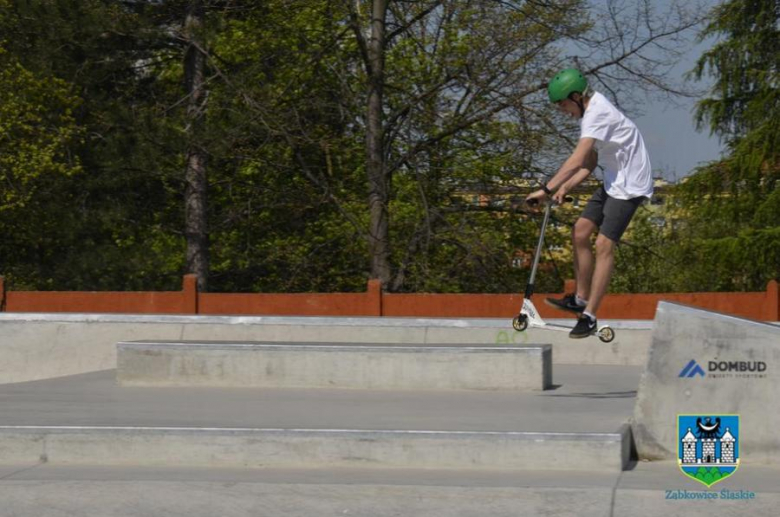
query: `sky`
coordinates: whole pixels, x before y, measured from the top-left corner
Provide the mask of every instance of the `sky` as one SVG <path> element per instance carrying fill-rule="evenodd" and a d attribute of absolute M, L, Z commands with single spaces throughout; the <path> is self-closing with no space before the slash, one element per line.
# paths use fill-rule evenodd
<path fill-rule="evenodd" d="M 661 101 L 650 102 L 643 108 L 644 114 L 633 118 L 643 136 L 654 170 L 666 180 L 678 180 L 688 175 L 699 165 L 718 159 L 722 155 L 723 146 L 717 136 L 711 136 L 706 128 L 700 132 L 696 130 L 693 113 L 696 99 L 682 99 L 678 101 L 679 106 L 673 106 Z M 678 66 L 683 73 L 691 69 L 704 47 L 695 47 L 686 54 L 686 59 Z"/>
<path fill-rule="evenodd" d="M 649 101 L 643 108 L 644 114 L 633 118 L 644 138 L 654 170 L 666 180 L 678 180 L 690 174 L 696 166 L 721 158 L 723 147 L 717 136 L 710 136 L 708 128 L 697 133 L 693 116 L 696 99 L 678 99 L 677 106 L 661 101 Z M 692 43 L 673 72 L 681 76 L 692 69 L 700 55 L 713 45 L 716 40 L 711 40 L 698 44 Z M 709 85 L 706 81 L 690 83 L 699 90 Z M 656 0 L 659 5 L 669 4 L 668 0 Z M 721 3 L 715 0 L 705 2 L 711 6 Z"/>

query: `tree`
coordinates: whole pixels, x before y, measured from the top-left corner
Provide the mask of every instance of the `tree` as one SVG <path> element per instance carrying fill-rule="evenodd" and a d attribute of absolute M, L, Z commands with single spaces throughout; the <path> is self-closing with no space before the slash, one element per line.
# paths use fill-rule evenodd
<path fill-rule="evenodd" d="M 379 0 L 352 2 L 350 20 L 363 63 L 366 106 L 362 120 L 366 134 L 366 170 L 369 184 L 371 277 L 380 279 L 387 290 L 402 290 L 413 269 L 420 273 L 427 269 L 414 266 L 423 249 L 432 250 L 437 233 L 450 234 L 444 239 L 471 258 L 479 245 L 488 247 L 488 240 L 471 239 L 468 245 L 457 234 L 472 226 L 478 236 L 480 223 L 453 204 L 453 192 L 473 190 L 479 184 L 484 192 L 509 187 L 524 171 L 528 180 L 551 168 L 574 127 L 552 113 L 544 96 L 547 79 L 555 70 L 575 63 L 617 99 L 640 88 L 671 94 L 682 93 L 664 78 L 677 53 L 661 45 L 677 40 L 700 21 L 697 14 L 680 9 L 657 15 L 649 2 L 640 2 L 637 10 L 628 10 L 619 2 L 608 2 L 604 12 L 592 16 L 586 3 L 576 0 L 556 3 L 458 0 L 413 2 Z M 419 193 L 419 223 L 397 229 L 392 207 L 401 203 L 400 193 Z M 406 249 L 390 244 L 395 233 L 408 243 Z M 491 258 L 509 265 L 511 257 L 496 255 Z M 662 48 L 661 57 L 648 55 L 649 48 Z M 416 188 L 400 187 L 405 180 L 418 184 Z M 483 277 L 490 277 L 489 268 L 480 267 Z M 563 55 L 563 45 L 575 55 Z"/>
<path fill-rule="evenodd" d="M 69 113 L 80 136 L 67 146 L 68 160 L 81 166 L 78 175 L 40 175 L 34 196 L 0 221 L 8 238 L 2 241 L 3 273 L 8 275 L 17 287 L 32 289 L 179 289 L 184 256 L 180 251 L 181 217 L 169 207 L 182 208 L 181 193 L 168 170 L 176 168 L 176 179 L 181 182 L 183 166 L 171 158 L 183 148 L 155 102 L 161 97 L 160 84 L 151 78 L 167 58 L 160 50 L 170 47 L 169 38 L 160 38 L 157 7 L 144 2 L 123 3 L 98 0 L 61 0 L 42 2 L 11 0 L 0 11 L 0 24 L 7 54 L 37 78 L 50 82 L 49 96 L 64 88 L 76 100 Z M 50 123 L 57 112 L 50 110 L 45 121 Z"/>
<path fill-rule="evenodd" d="M 361 133 L 357 128 L 350 107 L 350 68 L 354 66 L 354 47 L 345 37 L 345 10 L 335 2 L 275 0 L 261 4 L 251 4 L 239 14 L 215 19 L 215 35 L 209 49 L 209 66 L 215 75 L 209 93 L 209 151 L 213 289 L 236 291 L 364 291 L 367 219 L 362 201 L 365 177 L 359 159 Z"/>
<path fill-rule="evenodd" d="M 206 292 L 208 287 L 209 265 L 209 240 L 207 206 L 207 194 L 208 186 L 206 166 L 207 150 L 203 148 L 204 121 L 208 96 L 206 85 L 206 53 L 203 35 L 206 12 L 201 0 L 192 0 L 187 5 L 183 28 L 183 36 L 187 42 L 184 54 L 184 72 L 186 88 L 187 104 L 185 133 L 187 137 L 185 187 L 184 199 L 185 203 L 186 271 L 197 276 L 198 290 Z"/>
<path fill-rule="evenodd" d="M 679 187 L 690 216 L 686 253 L 692 263 L 706 264 L 707 270 L 695 275 L 697 284 L 688 287 L 695 289 L 735 290 L 763 290 L 768 280 L 780 277 L 780 135 L 780 49 L 776 43 L 780 38 L 780 4 L 774 0 L 732 0 L 714 8 L 709 22 L 701 34 L 701 38 L 719 36 L 714 46 L 702 55 L 692 75 L 699 80 L 708 75 L 715 79 L 711 95 L 697 104 L 696 121 L 701 129 L 707 127 L 725 141 L 728 151 L 727 158 L 701 168 Z"/>
<path fill-rule="evenodd" d="M 0 11 L 0 26 L 10 55 L 36 78 L 57 78 L 74 99 L 73 120 L 80 136 L 62 144 L 82 172 L 41 176 L 31 197 L 0 224 L 13 229 L 14 243 L 0 242 L 4 273 L 12 263 L 18 282 L 30 288 L 103 289 L 174 289 L 196 255 L 206 259 L 198 267 L 210 290 L 259 291 L 363 290 L 367 277 L 382 278 L 390 291 L 518 291 L 522 278 L 512 264 L 516 250 L 532 248 L 537 224 L 512 212 L 512 199 L 523 196 L 517 180 L 532 180 L 555 167 L 576 129 L 548 107 L 544 81 L 555 69 L 577 63 L 616 100 L 644 85 L 666 93 L 675 90 L 664 81 L 666 61 L 644 53 L 651 47 L 673 40 L 694 21 L 681 11 L 660 19 L 644 1 L 636 12 L 609 1 L 603 14 L 581 0 L 560 2 L 459 0 L 421 1 L 326 0 L 210 1 L 5 0 L 11 8 Z M 199 29 L 184 24 L 188 10 Z M 187 258 L 188 240 L 200 251 Z M 491 203 L 473 203 L 474 196 L 491 199 Z M 191 214 L 198 213 L 198 225 L 188 223 Z"/>
<path fill-rule="evenodd" d="M 365 70 L 366 107 L 363 119 L 366 136 L 366 168 L 369 190 L 369 249 L 372 277 L 380 279 L 387 290 L 400 290 L 406 280 L 410 259 L 418 254 L 425 239 L 420 232 L 431 236 L 434 227 L 445 220 L 431 213 L 439 207 L 428 204 L 426 185 L 436 189 L 445 178 L 437 172 L 446 162 L 446 148 L 460 136 L 517 106 L 523 97 L 542 89 L 538 65 L 549 53 L 547 47 L 562 35 L 579 30 L 585 25 L 569 26 L 560 9 L 534 4 L 513 8 L 501 2 L 435 1 L 412 3 L 375 0 L 352 4 L 350 20 Z M 410 174 L 419 185 L 420 201 L 425 205 L 422 225 L 416 225 L 407 248 L 400 250 L 401 264 L 391 256 L 400 254 L 391 244 L 390 212 L 394 191 L 394 178 Z M 567 6 L 579 6 L 579 1 L 568 1 Z M 436 154 L 438 163 L 427 161 Z M 430 201 L 443 198 L 434 194 Z"/>

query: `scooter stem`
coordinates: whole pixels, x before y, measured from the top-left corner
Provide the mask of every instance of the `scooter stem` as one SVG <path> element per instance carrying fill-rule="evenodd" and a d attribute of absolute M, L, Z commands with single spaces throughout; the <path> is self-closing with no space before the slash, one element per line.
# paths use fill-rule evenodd
<path fill-rule="evenodd" d="M 535 278 L 541 255 L 546 227 L 547 226 L 551 211 L 552 202 L 547 202 L 545 209 L 538 242 L 535 254 L 530 277 L 525 291 L 525 299 L 530 299 L 533 293 Z"/>

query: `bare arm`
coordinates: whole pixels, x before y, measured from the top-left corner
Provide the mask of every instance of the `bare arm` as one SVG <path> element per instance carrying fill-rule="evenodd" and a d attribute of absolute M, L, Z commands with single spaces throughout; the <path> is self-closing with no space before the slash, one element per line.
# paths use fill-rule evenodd
<path fill-rule="evenodd" d="M 595 151 L 595 139 L 586 137 L 579 140 L 575 149 L 553 177 L 546 185 L 550 190 L 554 190 L 566 183 L 576 175 L 579 175 L 584 168 L 590 171 L 595 167 L 594 159 Z M 588 175 L 585 175 L 577 184 L 583 180 Z"/>
<path fill-rule="evenodd" d="M 597 155 L 595 151 L 595 139 L 586 137 L 579 140 L 575 149 L 546 186 L 549 190 L 553 191 L 569 184 L 570 179 L 574 181 L 564 193 L 569 191 L 575 186 L 584 180 L 596 166 L 597 162 Z M 534 200 L 538 201 L 542 199 L 547 195 L 542 188 L 530 194 L 526 199 L 526 201 Z"/>
<path fill-rule="evenodd" d="M 566 196 L 571 191 L 591 174 L 593 169 L 584 167 L 575 172 L 575 173 L 568 181 L 559 187 L 552 197 L 553 200 L 557 203 L 563 203 Z"/>

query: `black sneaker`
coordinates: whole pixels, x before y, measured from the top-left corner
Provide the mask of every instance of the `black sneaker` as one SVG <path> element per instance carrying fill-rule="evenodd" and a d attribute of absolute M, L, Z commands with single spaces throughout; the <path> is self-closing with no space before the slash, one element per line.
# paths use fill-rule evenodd
<path fill-rule="evenodd" d="M 593 335 L 597 332 L 597 319 L 592 319 L 586 315 L 581 315 L 578 319 L 577 323 L 570 333 L 569 336 L 576 339 L 583 338 Z"/>
<path fill-rule="evenodd" d="M 562 299 L 546 298 L 545 302 L 549 305 L 557 309 L 580 314 L 585 310 L 586 306 L 577 304 L 575 294 L 567 294 Z"/>

